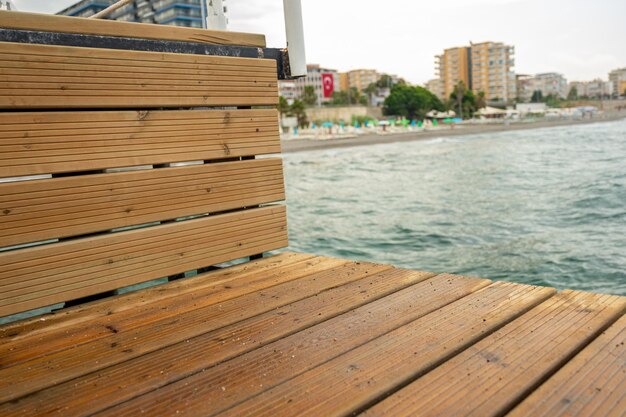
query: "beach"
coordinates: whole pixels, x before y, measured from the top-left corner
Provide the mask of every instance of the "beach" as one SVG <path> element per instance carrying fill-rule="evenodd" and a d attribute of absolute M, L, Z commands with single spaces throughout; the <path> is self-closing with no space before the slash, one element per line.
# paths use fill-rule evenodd
<path fill-rule="evenodd" d="M 326 139 L 291 139 L 281 140 L 282 149 L 283 153 L 299 152 L 313 150 L 318 150 L 380 144 L 387 143 L 406 142 L 443 137 L 525 130 L 586 124 L 607 122 L 621 120 L 626 118 L 626 112 L 604 113 L 591 119 L 565 120 L 545 120 L 530 122 L 514 122 L 509 124 L 459 125 L 452 128 L 444 127 L 432 130 L 417 132 L 395 133 L 383 135 L 374 134 L 348 138 Z"/>

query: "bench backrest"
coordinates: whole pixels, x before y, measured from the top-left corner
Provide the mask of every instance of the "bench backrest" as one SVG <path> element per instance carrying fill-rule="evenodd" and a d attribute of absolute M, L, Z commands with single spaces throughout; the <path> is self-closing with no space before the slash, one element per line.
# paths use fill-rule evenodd
<path fill-rule="evenodd" d="M 0 317 L 193 270 L 287 246 L 285 206 L 266 204 L 284 200 L 282 161 L 278 158 L 254 159 L 257 155 L 280 153 L 278 117 L 273 107 L 277 102 L 277 61 L 270 59 L 120 49 L 146 36 L 151 49 L 169 46 L 169 51 L 183 45 L 185 50 L 194 45 L 185 41 L 264 48 L 263 36 L 60 17 L 0 11 L 0 229 L 0 313 Z M 78 28 L 97 37 L 98 43 L 113 47 L 83 47 L 49 44 L 59 37 L 52 32 L 76 32 Z M 89 36 L 76 35 L 75 43 L 89 45 Z M 43 39 L 40 44 L 24 43 L 23 39 Z M 28 176 L 41 176 L 36 179 L 15 179 Z M 228 46 L 220 52 L 229 56 Z M 240 48 L 230 54 L 240 56 Z"/>

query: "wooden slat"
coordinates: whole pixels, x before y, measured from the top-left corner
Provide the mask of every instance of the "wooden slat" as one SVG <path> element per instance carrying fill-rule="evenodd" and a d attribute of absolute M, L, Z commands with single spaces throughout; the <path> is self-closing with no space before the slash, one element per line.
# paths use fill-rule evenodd
<path fill-rule="evenodd" d="M 424 417 L 433 416 L 456 415 L 484 417 L 503 415 L 563 364 L 622 314 L 626 305 L 626 297 L 590 294 L 567 291 L 557 295 L 426 375 L 375 406 L 362 415 L 370 417 L 379 416 L 397 417 L 419 415 Z M 535 412 L 527 409 L 523 416 L 537 416 Z"/>
<path fill-rule="evenodd" d="M 550 417 L 566 416 L 573 417 L 620 417 L 626 413 L 626 335 L 626 316 L 624 316 L 562 368 L 555 375 L 542 385 L 513 410 L 507 417 L 543 416 Z"/>
<path fill-rule="evenodd" d="M 522 314 L 552 295 L 553 289 L 524 286 L 506 283 L 495 283 L 488 287 L 397 329 L 325 363 L 259 395 L 242 402 L 221 414 L 231 416 L 274 416 L 277 409 L 284 415 L 313 416 L 345 416 L 358 411 L 410 380 L 428 371 Z"/>
<path fill-rule="evenodd" d="M 207 30 L 196 28 L 188 28 L 97 19 L 88 19 L 84 18 L 8 11 L 0 11 L 0 28 L 49 32 L 95 35 L 131 38 L 196 42 L 221 45 L 228 45 L 262 47 L 266 46 L 264 35 L 224 31 Z"/>
<path fill-rule="evenodd" d="M 273 105 L 278 102 L 276 62 L 274 60 L 150 52 L 110 50 L 105 49 L 11 43 L 0 43 L 0 68 L 4 69 L 0 76 L 0 108 L 10 109 L 63 108 L 115 108 Z M 142 82 L 143 73 L 159 75 L 162 84 Z M 18 82 L 14 77 L 32 77 L 38 69 L 46 71 L 53 77 L 43 76 Z M 207 83 L 206 75 L 218 75 L 219 79 L 212 83 Z M 79 77 L 74 76 L 75 71 L 82 71 Z M 65 81 L 59 82 L 59 77 Z"/>
<path fill-rule="evenodd" d="M 213 415 L 244 399 L 268 389 L 319 365 L 328 360 L 434 311 L 488 285 L 489 281 L 449 275 L 442 275 L 416 284 L 378 300 L 372 299 L 364 306 L 272 343 L 226 362 L 210 367 L 207 363 L 202 371 L 192 376 L 167 385 L 157 391 L 151 392 L 107 410 L 104 414 L 133 415 L 140 413 L 151 415 L 167 414 L 169 409 L 173 414 L 177 410 L 182 411 L 180 405 L 184 402 L 184 412 L 190 415 Z M 84 389 L 89 390 L 79 397 L 90 397 L 96 390 L 109 392 L 115 374 L 107 373 L 96 383 L 91 376 L 89 384 L 85 381 Z M 274 326 L 281 327 L 281 321 L 291 322 L 293 316 L 305 321 L 313 319 L 318 310 L 312 307 L 303 311 L 290 308 L 284 316 L 273 318 Z M 119 401 L 133 393 L 137 388 L 149 385 L 141 381 L 121 383 L 127 388 L 112 391 L 118 397 L 111 400 Z M 237 333 L 245 342 L 258 340 L 257 331 L 240 327 Z M 94 404 L 84 404 L 90 408 L 71 409 L 78 414 L 85 415 L 106 407 L 106 403 Z M 60 394 L 56 392 L 50 397 L 43 392 L 36 412 L 55 410 L 43 403 Z M 323 312 L 344 301 L 334 300 L 326 302 L 319 300 L 319 311 Z M 393 271 L 379 275 L 387 275 L 385 284 L 400 274 L 411 276 L 409 271 Z M 364 289 L 368 295 L 373 286 L 362 284 L 352 290 L 355 297 Z M 142 368 L 133 368 L 133 374 L 140 375 L 149 368 L 145 362 Z M 222 350 L 241 349 L 228 343 Z M 170 374 L 166 378 L 155 375 L 154 379 L 171 380 Z M 23 408 L 21 412 L 33 412 L 34 408 Z M 156 365 L 151 374 L 158 374 Z M 160 397 L 158 402 L 154 402 L 154 396 Z M 28 404 L 31 400 L 25 399 L 23 404 Z M 150 385 L 157 386 L 151 378 Z M 120 376 L 121 368 L 115 371 Z M 99 403 L 104 399 L 99 395 Z"/>
<path fill-rule="evenodd" d="M 5 345 L 27 341 L 32 345 L 42 343 L 41 339 L 56 331 L 69 331 L 74 326 L 85 328 L 91 326 L 87 322 L 118 314 L 123 314 L 134 308 L 138 308 L 176 296 L 199 292 L 213 288 L 217 291 L 230 290 L 232 281 L 241 281 L 246 285 L 251 285 L 255 291 L 254 285 L 268 276 L 270 280 L 280 277 L 285 269 L 304 262 L 309 267 L 309 262 L 315 258 L 313 265 L 318 264 L 322 258 L 307 254 L 288 252 L 283 252 L 275 255 L 204 273 L 187 279 L 174 281 L 143 289 L 138 292 L 130 292 L 120 295 L 109 297 L 88 303 L 9 323 L 0 326 L 0 344 L 4 350 L 12 350 Z M 307 269 L 299 264 L 298 269 Z"/>
<path fill-rule="evenodd" d="M 274 206 L 141 229 L 13 251 L 0 254 L 0 316 L 6 315 L 118 288 L 210 265 L 287 246 L 285 207 Z"/>
<path fill-rule="evenodd" d="M 90 343 L 83 344 L 7 368 L 0 369 L 0 402 L 15 399 L 39 390 L 131 359 L 163 348 L 181 342 L 185 344 L 192 338 L 317 294 L 325 290 L 358 280 L 376 273 L 391 269 L 391 266 L 366 263 L 350 263 L 291 282 L 279 285 L 257 292 L 178 315 L 174 318 L 168 317 L 139 328 L 124 332 L 109 327 L 109 336 Z M 213 337 L 212 341 L 219 346 L 222 342 Z"/>
<path fill-rule="evenodd" d="M 14 365 L 21 362 L 99 339 L 110 334 L 107 326 L 112 326 L 121 332 L 143 326 L 158 320 L 261 290 L 348 263 L 348 261 L 318 257 L 298 255 L 290 258 L 288 263 L 281 263 L 282 256 L 275 262 L 264 262 L 265 268 L 254 268 L 250 271 L 237 272 L 242 266 L 202 275 L 195 279 L 182 281 L 190 284 L 182 286 L 169 283 L 153 289 L 118 297 L 111 297 L 95 306 L 90 306 L 75 310 L 74 317 L 70 314 L 65 315 L 66 320 L 51 320 L 48 316 L 44 321 L 53 323 L 31 329 L 30 327 L 14 326 L 6 330 L 6 336 L 0 345 L 0 355 L 3 359 L 3 363 Z"/>
<path fill-rule="evenodd" d="M 0 113 L 0 177 L 21 176 L 114 168 L 133 166 L 248 156 L 280 152 L 277 111 L 273 110 L 189 110 L 185 111 L 113 111 Z"/>
<path fill-rule="evenodd" d="M 122 227 L 253 206 L 284 200 L 282 162 L 279 158 L 160 169 L 51 179 L 25 182 L 0 184 L 0 247 L 84 234 Z"/>

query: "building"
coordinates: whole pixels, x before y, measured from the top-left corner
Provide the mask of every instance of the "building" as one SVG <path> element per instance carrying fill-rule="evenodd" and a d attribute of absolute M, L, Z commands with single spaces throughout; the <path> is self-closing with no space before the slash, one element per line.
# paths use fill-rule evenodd
<path fill-rule="evenodd" d="M 523 103 L 529 102 L 531 100 L 533 93 L 533 86 L 532 82 L 533 76 L 525 74 L 516 74 L 516 87 L 517 101 Z"/>
<path fill-rule="evenodd" d="M 425 84 L 425 88 L 437 96 L 440 100 L 445 100 L 446 98 L 444 91 L 444 86 L 443 82 L 440 78 L 437 78 L 430 80 Z"/>
<path fill-rule="evenodd" d="M 469 88 L 471 87 L 470 76 L 470 63 L 469 59 L 470 53 L 470 48 L 466 47 L 447 48 L 442 55 L 436 56 L 436 66 L 443 91 L 443 97 L 449 97 L 452 93 L 456 85 L 461 81 Z"/>
<path fill-rule="evenodd" d="M 278 84 L 279 90 L 279 95 L 285 98 L 290 105 L 297 99 L 298 99 L 298 95 L 296 87 L 296 82 L 293 80 L 279 80 Z"/>
<path fill-rule="evenodd" d="M 372 69 L 359 69 L 355 70 L 347 71 L 348 88 L 356 88 L 360 92 L 364 91 L 370 84 L 375 83 L 381 78 L 381 74 L 377 71 Z"/>
<path fill-rule="evenodd" d="M 297 97 L 303 97 L 305 86 L 313 86 L 315 92 L 317 97 L 317 103 L 320 105 L 325 102 L 332 100 L 332 92 L 339 91 L 340 81 L 338 70 L 324 68 L 317 64 L 307 64 L 307 76 L 295 80 Z M 332 82 L 332 86 L 328 86 L 326 90 L 324 89 L 323 78 L 330 76 Z"/>
<path fill-rule="evenodd" d="M 339 90 L 342 91 L 346 91 L 349 89 L 349 85 L 348 74 L 347 72 L 342 72 L 344 73 L 339 73 Z"/>
<path fill-rule="evenodd" d="M 112 4 L 116 2 L 116 0 L 82 0 L 68 7 L 57 13 L 57 14 L 78 17 L 89 17 L 103 10 Z"/>
<path fill-rule="evenodd" d="M 617 97 L 622 96 L 626 96 L 626 68 L 622 68 L 614 70 L 609 73 L 609 80 L 613 86 L 613 94 Z"/>
<path fill-rule="evenodd" d="M 199 28 L 203 27 L 203 17 L 204 13 L 203 9 L 206 5 L 205 0 L 134 0 L 133 2 L 111 13 L 106 19 L 125 21 L 168 25 Z M 104 9 L 117 1 L 113 0 L 83 0 L 57 13 L 63 15 L 82 17 L 88 17 Z M 226 5 L 224 9 L 226 12 Z"/>
<path fill-rule="evenodd" d="M 610 98 L 613 94 L 613 83 L 599 79 L 589 81 L 574 81 L 569 84 L 568 96 L 572 89 L 576 88 L 576 98 Z"/>
<path fill-rule="evenodd" d="M 458 83 L 462 82 L 475 93 L 484 92 L 487 100 L 509 102 L 516 98 L 517 85 L 514 70 L 514 47 L 497 42 L 484 42 L 482 43 L 471 43 L 469 47 L 458 47 L 446 49 L 443 54 L 436 57 L 436 67 L 442 85 L 440 89 L 442 98 L 448 98 Z"/>
<path fill-rule="evenodd" d="M 483 42 L 481 43 L 471 43 L 470 52 L 470 60 L 471 66 L 469 87 L 476 93 L 484 92 L 486 100 L 491 101 L 511 102 L 517 98 L 517 87 L 515 74 L 513 70 L 514 66 L 514 47 L 500 42 Z"/>
<path fill-rule="evenodd" d="M 557 96 L 561 98 L 566 98 L 569 92 L 569 86 L 567 81 L 562 74 L 551 72 L 553 73 L 544 73 L 533 75 L 518 75 L 517 77 L 518 99 L 523 102 L 527 102 L 531 100 L 533 95 L 536 91 L 540 91 L 543 97 L 550 95 Z"/>

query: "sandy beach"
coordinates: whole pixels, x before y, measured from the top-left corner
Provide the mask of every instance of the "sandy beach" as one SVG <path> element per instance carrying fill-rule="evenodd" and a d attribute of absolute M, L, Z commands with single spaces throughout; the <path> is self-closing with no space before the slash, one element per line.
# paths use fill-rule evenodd
<path fill-rule="evenodd" d="M 607 122 L 626 119 L 626 111 L 616 113 L 606 113 L 592 119 L 574 120 L 548 120 L 525 123 L 519 123 L 488 125 L 461 125 L 454 128 L 417 132 L 412 132 L 382 135 L 366 135 L 358 137 L 321 140 L 311 139 L 290 139 L 281 141 L 283 153 L 299 152 L 313 150 L 320 150 L 387 143 L 404 142 L 444 137 L 513 131 L 587 124 Z"/>

